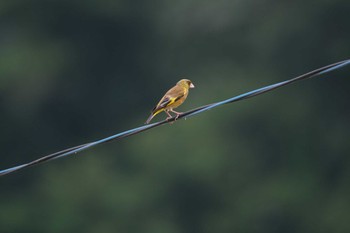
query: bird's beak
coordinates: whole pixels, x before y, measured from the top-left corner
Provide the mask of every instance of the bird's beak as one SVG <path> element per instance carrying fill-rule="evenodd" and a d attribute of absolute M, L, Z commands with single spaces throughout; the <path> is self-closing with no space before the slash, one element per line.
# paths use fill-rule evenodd
<path fill-rule="evenodd" d="M 190 88 L 195 88 L 195 87 L 192 82 L 190 85 Z"/>

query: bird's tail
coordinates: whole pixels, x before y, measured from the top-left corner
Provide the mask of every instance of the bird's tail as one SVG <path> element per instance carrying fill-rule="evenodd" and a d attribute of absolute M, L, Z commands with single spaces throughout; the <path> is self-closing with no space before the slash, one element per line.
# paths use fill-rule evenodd
<path fill-rule="evenodd" d="M 149 123 L 156 114 L 151 113 L 151 114 L 145 123 L 145 124 L 149 124 Z"/>
<path fill-rule="evenodd" d="M 165 110 L 164 108 L 159 108 L 161 109 L 154 108 L 152 111 L 151 115 L 149 117 L 145 123 L 145 124 L 149 124 L 149 123 L 153 118 L 154 117 L 161 112 Z"/>

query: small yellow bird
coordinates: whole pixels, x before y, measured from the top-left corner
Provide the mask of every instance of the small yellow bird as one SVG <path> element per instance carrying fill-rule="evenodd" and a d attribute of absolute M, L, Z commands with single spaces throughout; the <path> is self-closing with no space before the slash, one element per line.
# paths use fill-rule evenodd
<path fill-rule="evenodd" d="M 147 125 L 152 119 L 152 118 L 158 114 L 163 111 L 168 115 L 167 120 L 173 117 L 169 112 L 169 111 L 175 113 L 176 115 L 176 119 L 178 118 L 180 114 L 183 114 L 175 111 L 172 109 L 176 108 L 182 104 L 186 99 L 188 95 L 189 91 L 190 88 L 194 88 L 193 84 L 190 80 L 186 79 L 182 79 L 173 87 L 165 93 L 165 94 L 159 102 L 153 109 L 151 114 L 147 120 L 146 123 Z"/>

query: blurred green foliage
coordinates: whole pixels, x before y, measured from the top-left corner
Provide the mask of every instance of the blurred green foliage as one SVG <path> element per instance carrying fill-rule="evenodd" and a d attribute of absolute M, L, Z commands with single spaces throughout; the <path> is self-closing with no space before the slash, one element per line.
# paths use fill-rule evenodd
<path fill-rule="evenodd" d="M 184 76 L 192 80 L 196 86 L 180 111 L 216 101 L 269 84 L 287 79 L 331 63 L 349 58 L 350 51 L 349 40 L 350 4 L 347 0 L 289 1 L 258 0 L 178 1 L 129 1 L 125 0 L 75 1 L 14 0 L 0 2 L 0 81 L 1 169 L 37 158 L 45 154 L 100 138 L 143 124 L 153 106 L 167 89 Z M 0 207 L 0 229 L 1 233 L 76 232 L 96 233 L 115 232 L 175 233 L 184 232 L 243 232 L 247 233 L 264 232 L 350 232 L 350 157 L 350 110 L 349 106 L 350 90 L 349 67 L 318 78 L 305 81 L 253 99 L 227 106 L 111 144 L 1 178 Z M 155 120 L 166 116 L 161 114 Z"/>

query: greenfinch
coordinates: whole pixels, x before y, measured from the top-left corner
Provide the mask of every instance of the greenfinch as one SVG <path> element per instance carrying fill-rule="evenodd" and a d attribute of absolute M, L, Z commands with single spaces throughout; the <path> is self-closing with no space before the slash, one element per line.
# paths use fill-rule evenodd
<path fill-rule="evenodd" d="M 194 88 L 193 84 L 190 80 L 186 79 L 181 79 L 176 85 L 166 92 L 159 102 L 153 109 L 150 116 L 149 117 L 146 122 L 147 125 L 152 119 L 155 116 L 163 111 L 168 115 L 167 120 L 173 117 L 169 112 L 172 112 L 176 114 L 176 116 L 175 120 L 180 116 L 181 112 L 177 112 L 172 109 L 176 108 L 182 104 L 186 99 L 188 95 L 189 91 L 190 88 Z"/>

